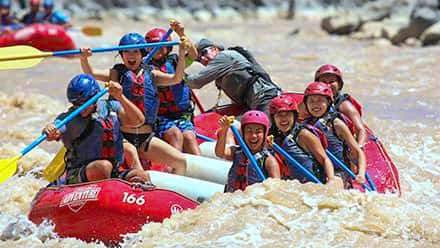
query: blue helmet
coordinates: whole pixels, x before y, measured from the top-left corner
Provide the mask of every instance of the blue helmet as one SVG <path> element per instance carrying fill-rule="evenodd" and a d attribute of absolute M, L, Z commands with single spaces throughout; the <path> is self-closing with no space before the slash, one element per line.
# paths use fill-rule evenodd
<path fill-rule="evenodd" d="M 128 45 L 143 44 L 147 43 L 142 35 L 138 33 L 128 33 L 121 38 L 119 42 L 119 46 Z M 143 49 L 140 49 L 143 57 L 147 55 L 147 52 L 145 48 L 141 48 Z M 122 51 L 119 51 L 120 54 L 122 54 Z"/>
<path fill-rule="evenodd" d="M 11 0 L 0 0 L 0 7 L 6 8 L 10 8 L 12 3 L 11 4 Z"/>
<path fill-rule="evenodd" d="M 69 83 L 67 90 L 67 97 L 70 103 L 74 104 L 83 102 L 87 100 L 95 95 L 100 91 L 100 87 L 94 77 L 88 74 L 79 74 L 72 79 Z"/>
<path fill-rule="evenodd" d="M 43 2 L 43 6 L 45 9 L 49 9 L 54 7 L 54 0 L 44 0 Z"/>

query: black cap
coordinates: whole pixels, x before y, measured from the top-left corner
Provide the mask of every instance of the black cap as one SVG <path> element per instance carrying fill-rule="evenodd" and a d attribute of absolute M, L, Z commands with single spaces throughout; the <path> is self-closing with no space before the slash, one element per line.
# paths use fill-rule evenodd
<path fill-rule="evenodd" d="M 221 50 L 224 50 L 224 47 L 220 45 L 216 44 L 208 39 L 202 38 L 197 44 L 197 49 L 198 53 L 202 53 L 200 52 L 205 48 L 213 46 L 217 47 Z"/>

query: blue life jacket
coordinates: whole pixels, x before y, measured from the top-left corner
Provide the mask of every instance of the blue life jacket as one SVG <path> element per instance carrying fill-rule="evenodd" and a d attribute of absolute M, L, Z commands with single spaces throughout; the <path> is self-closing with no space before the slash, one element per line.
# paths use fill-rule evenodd
<path fill-rule="evenodd" d="M 321 182 L 323 182 L 325 178 L 324 173 L 322 167 L 311 154 L 302 149 L 299 144 L 298 139 L 298 135 L 304 128 L 308 128 L 305 125 L 295 124 L 291 131 L 289 135 L 287 135 L 281 145 L 284 150 L 298 162 L 302 165 L 308 170 L 320 179 Z M 296 179 L 303 183 L 310 181 L 304 176 L 302 172 L 293 166 L 289 166 L 289 173 L 286 175 L 284 175 L 284 179 Z M 284 164 L 288 164 L 287 162 Z"/>
<path fill-rule="evenodd" d="M 228 176 L 228 182 L 225 189 L 225 192 L 233 192 L 236 190 L 245 190 L 246 187 L 255 183 L 258 183 L 263 181 L 254 167 L 246 156 L 244 152 L 241 148 L 237 148 L 235 152 L 234 157 L 233 163 L 229 171 Z M 266 178 L 270 175 L 265 168 L 265 164 L 268 157 L 271 153 L 264 147 L 263 150 L 257 153 L 253 154 L 254 157 L 261 169 Z"/>
<path fill-rule="evenodd" d="M 336 118 L 344 119 L 339 116 L 338 112 L 331 110 L 326 114 L 322 117 L 311 124 L 323 132 L 327 138 L 328 144 L 328 150 L 333 154 L 341 161 L 347 161 L 347 157 L 348 147 L 343 140 L 337 134 L 334 126 L 334 122 Z M 336 165 L 335 171 L 341 171 L 341 169 Z"/>
<path fill-rule="evenodd" d="M 63 142 L 68 150 L 65 159 L 68 170 L 84 166 L 96 160 L 109 160 L 115 167 L 123 162 L 123 142 L 122 135 L 120 131 L 120 123 L 117 112 L 120 108 L 119 103 L 114 101 L 101 100 L 97 102 L 96 112 L 89 118 L 83 118 L 78 116 L 71 122 L 67 124 L 64 130 L 62 138 Z M 79 125 L 82 128 L 78 129 Z"/>
<path fill-rule="evenodd" d="M 152 80 L 151 70 L 147 68 L 143 68 L 143 73 L 140 75 L 136 75 L 136 74 L 124 66 L 120 72 L 120 82 L 123 88 L 123 94 L 143 112 L 145 117 L 145 123 L 149 125 L 154 126 L 156 122 L 157 118 L 157 114 L 159 105 L 159 98 L 157 92 L 156 86 Z"/>
<path fill-rule="evenodd" d="M 192 109 L 191 100 L 190 89 L 183 81 L 178 84 L 169 86 L 158 86 L 158 92 L 160 100 L 160 104 L 158 112 L 159 116 L 174 117 L 178 117 L 185 113 L 192 112 L 191 107 Z M 175 54 L 167 56 L 167 57 L 162 64 L 156 64 L 152 62 L 150 63 L 157 69 L 165 73 L 173 74 L 176 72 L 176 68 L 178 59 L 178 56 Z"/>

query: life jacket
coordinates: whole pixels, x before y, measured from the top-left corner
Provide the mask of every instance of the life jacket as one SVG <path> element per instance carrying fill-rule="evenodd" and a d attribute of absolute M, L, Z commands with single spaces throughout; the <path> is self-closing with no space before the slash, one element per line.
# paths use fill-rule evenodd
<path fill-rule="evenodd" d="M 285 138 L 281 146 L 286 152 L 306 169 L 317 176 L 320 181 L 323 182 L 325 181 L 325 176 L 322 167 L 311 154 L 307 152 L 299 146 L 298 137 L 299 133 L 305 128 L 310 131 L 310 126 L 300 124 L 296 124 L 289 134 Z M 282 170 L 284 174 L 282 174 L 282 179 L 296 179 L 303 183 L 310 181 L 304 176 L 302 172 L 295 167 L 291 165 L 286 169 Z M 287 161 L 285 164 L 288 165 Z"/>
<path fill-rule="evenodd" d="M 115 110 L 108 101 L 97 101 L 97 111 L 87 120 L 88 124 L 78 137 L 69 144 L 65 144 L 67 149 L 65 158 L 67 169 L 72 169 L 81 167 L 95 160 L 109 160 L 114 166 L 118 166 L 123 160 L 123 142 L 122 135 L 120 131 L 120 123 L 117 112 Z"/>
<path fill-rule="evenodd" d="M 246 187 L 255 183 L 258 183 L 263 181 L 254 167 L 246 156 L 244 152 L 241 148 L 237 148 L 234 155 L 233 163 L 229 171 L 228 176 L 228 182 L 225 191 L 228 192 L 233 192 L 237 190 L 245 190 Z M 265 168 L 265 164 L 268 157 L 271 153 L 264 147 L 263 150 L 253 155 L 264 175 L 267 178 L 269 175 L 268 171 Z"/>
<path fill-rule="evenodd" d="M 191 97 L 190 93 L 190 89 L 183 81 L 180 83 L 175 85 L 169 86 L 158 86 L 158 91 L 160 102 L 158 113 L 159 116 L 176 117 L 181 116 L 185 114 L 192 113 Z M 178 57 L 174 54 L 167 57 L 161 65 L 156 65 L 152 63 L 155 68 L 165 73 L 173 74 L 177 71 L 175 69 Z"/>
<path fill-rule="evenodd" d="M 222 82 L 216 81 L 217 87 L 223 89 L 226 94 L 235 102 L 246 106 L 246 95 L 250 90 L 254 83 L 258 81 L 265 81 L 264 87 L 261 91 L 269 91 L 271 90 L 281 92 L 280 87 L 273 82 L 269 75 L 256 60 L 252 54 L 246 49 L 240 46 L 236 46 L 234 47 L 230 47 L 227 49 L 237 52 L 242 55 L 245 59 L 249 61 L 251 65 L 243 70 L 236 70 L 226 74 L 221 81 Z M 217 84 L 221 83 L 221 87 Z"/>
<path fill-rule="evenodd" d="M 338 93 L 335 98 L 334 106 L 337 111 L 340 112 L 339 107 L 340 109 L 340 105 L 346 100 L 349 100 L 351 103 L 357 110 L 360 116 L 362 116 L 362 106 L 355 98 L 350 95 L 346 93 L 344 94 Z"/>
<path fill-rule="evenodd" d="M 41 12 L 35 13 L 28 12 L 22 19 L 22 23 L 27 24 L 27 25 L 30 24 L 37 23 L 42 21 L 42 16 Z"/>
<path fill-rule="evenodd" d="M 334 124 L 335 119 L 338 118 L 343 119 L 338 112 L 330 112 L 325 115 L 316 121 L 313 125 L 324 133 L 327 138 L 328 142 L 328 150 L 337 157 L 340 161 L 347 161 L 347 157 L 348 147 L 344 140 L 338 136 L 335 129 Z M 340 171 L 339 167 L 335 167 L 335 171 Z"/>
<path fill-rule="evenodd" d="M 125 67 L 126 66 L 121 66 L 120 77 L 120 82 L 123 88 L 123 94 L 144 113 L 145 119 L 145 123 L 152 126 L 156 124 L 157 115 L 159 104 L 159 98 L 156 87 L 152 80 L 151 70 L 147 68 L 142 68 L 143 72 L 139 75 L 137 75 L 133 72 Z"/>

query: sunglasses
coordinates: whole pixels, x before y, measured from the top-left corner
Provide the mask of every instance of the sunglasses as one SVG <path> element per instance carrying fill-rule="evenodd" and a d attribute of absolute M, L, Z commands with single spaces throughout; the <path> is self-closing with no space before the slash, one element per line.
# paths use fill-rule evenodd
<path fill-rule="evenodd" d="M 205 56 L 210 50 L 212 47 L 213 46 L 208 46 L 210 47 L 207 47 L 201 50 L 199 54 L 198 55 L 198 61 L 200 61 L 201 57 Z"/>

